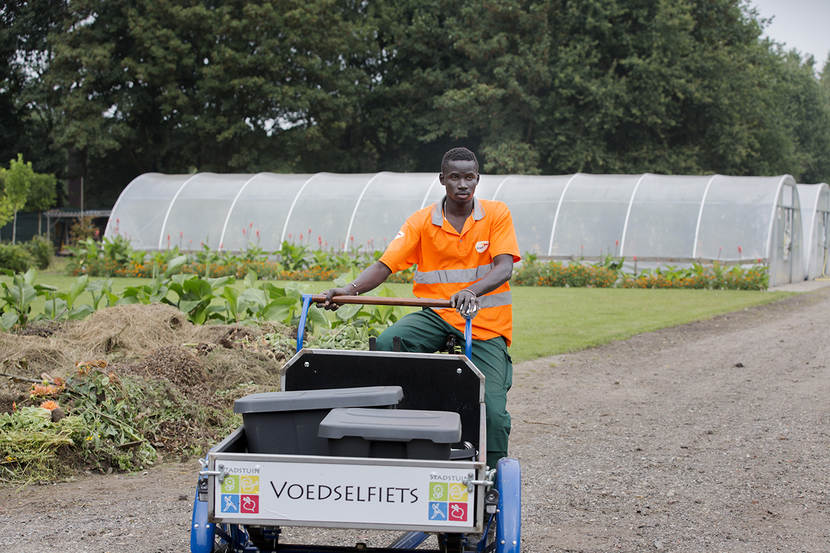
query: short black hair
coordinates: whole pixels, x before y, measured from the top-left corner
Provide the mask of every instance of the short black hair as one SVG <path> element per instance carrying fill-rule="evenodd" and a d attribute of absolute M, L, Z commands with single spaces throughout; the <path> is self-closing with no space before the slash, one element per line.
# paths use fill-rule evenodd
<path fill-rule="evenodd" d="M 464 147 L 457 147 L 449 150 L 443 156 L 441 164 L 441 171 L 443 172 L 447 162 L 459 160 L 472 161 L 475 163 L 475 169 L 478 173 L 479 165 L 476 156 L 472 151 Z"/>

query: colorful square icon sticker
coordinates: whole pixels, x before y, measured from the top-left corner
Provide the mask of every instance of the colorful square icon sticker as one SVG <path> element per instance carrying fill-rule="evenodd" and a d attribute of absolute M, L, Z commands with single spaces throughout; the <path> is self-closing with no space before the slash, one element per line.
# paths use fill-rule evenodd
<path fill-rule="evenodd" d="M 468 500 L 468 490 L 466 485 L 462 483 L 456 482 L 454 483 L 450 483 L 448 487 L 448 500 L 452 502 L 462 502 L 466 503 Z"/>
<path fill-rule="evenodd" d="M 447 520 L 447 502 L 429 502 L 429 520 Z"/>
<path fill-rule="evenodd" d="M 240 496 L 236 494 L 222 494 L 220 499 L 221 503 L 220 510 L 223 513 L 240 513 Z"/>
<path fill-rule="evenodd" d="M 221 489 L 222 493 L 226 494 L 239 493 L 239 475 L 230 475 L 225 477 L 221 484 Z"/>
<path fill-rule="evenodd" d="M 251 476 L 247 475 L 240 478 L 240 493 L 245 494 L 259 494 L 259 476 Z"/>
<path fill-rule="evenodd" d="M 453 521 L 467 521 L 467 503 L 458 503 L 450 502 L 449 505 L 448 516 L 448 520 Z"/>
<path fill-rule="evenodd" d="M 258 513 L 259 511 L 258 505 L 259 499 L 258 495 L 239 495 L 240 513 Z"/>
<path fill-rule="evenodd" d="M 448 488 L 447 483 L 439 482 L 431 482 L 429 485 L 429 497 L 430 501 L 448 501 Z"/>

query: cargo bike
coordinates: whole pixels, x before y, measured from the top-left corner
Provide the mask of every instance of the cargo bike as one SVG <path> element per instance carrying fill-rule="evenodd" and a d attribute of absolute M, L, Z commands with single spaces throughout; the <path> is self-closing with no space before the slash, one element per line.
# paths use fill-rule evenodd
<path fill-rule="evenodd" d="M 281 392 L 248 395 L 236 401 L 233 410 L 242 414 L 244 424 L 211 449 L 201 462 L 193 508 L 190 545 L 192 553 L 231 552 L 289 552 L 404 551 L 416 549 L 435 533 L 440 553 L 492 552 L 515 553 L 520 551 L 521 511 L 521 478 L 518 460 L 503 457 L 494 469 L 487 464 L 484 376 L 471 362 L 471 322 L 466 323 L 464 354 L 456 354 L 450 342 L 449 353 L 422 354 L 397 351 L 364 351 L 303 348 L 303 333 L 310 303 L 326 301 L 323 295 L 304 295 L 297 340 L 297 352 L 281 370 Z M 282 527 L 299 527 L 393 530 L 401 533 L 386 547 L 368 547 L 364 542 L 344 545 L 303 545 L 281 541 Z M 398 305 L 443 308 L 450 304 L 444 300 L 342 296 L 333 299 L 340 304 Z"/>

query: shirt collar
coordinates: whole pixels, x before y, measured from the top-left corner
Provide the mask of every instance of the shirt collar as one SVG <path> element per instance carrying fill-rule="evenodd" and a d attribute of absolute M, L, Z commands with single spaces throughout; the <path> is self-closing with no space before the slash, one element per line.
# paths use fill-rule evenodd
<path fill-rule="evenodd" d="M 431 219 L 432 224 L 438 226 L 442 226 L 444 217 L 442 207 L 445 197 L 435 203 L 432 210 Z M 472 214 L 475 221 L 481 220 L 485 215 L 484 208 L 477 198 L 474 197 L 474 201 Z"/>

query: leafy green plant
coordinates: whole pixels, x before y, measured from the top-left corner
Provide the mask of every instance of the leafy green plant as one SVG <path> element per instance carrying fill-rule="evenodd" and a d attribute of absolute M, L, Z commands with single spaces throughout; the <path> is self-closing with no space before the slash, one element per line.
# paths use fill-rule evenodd
<path fill-rule="evenodd" d="M 87 290 L 89 283 L 89 277 L 84 274 L 75 280 L 69 290 L 62 292 L 51 290 L 47 291 L 47 300 L 44 307 L 46 317 L 55 320 L 79 320 L 84 318 L 94 311 L 96 307 L 86 304 L 76 305 L 76 302 L 80 295 Z"/>
<path fill-rule="evenodd" d="M 186 256 L 179 256 L 171 260 L 162 273 L 160 273 L 159 264 L 154 264 L 153 277 L 150 283 L 144 285 L 127 287 L 123 292 L 121 299 L 116 303 L 123 304 L 132 304 L 139 303 L 143 304 L 158 303 L 167 297 L 169 292 L 170 276 L 176 273 L 187 260 Z"/>
<path fill-rule="evenodd" d="M 163 287 L 177 296 L 172 300 L 165 296 L 159 301 L 172 305 L 187 314 L 189 320 L 196 324 L 203 324 L 209 320 L 226 320 L 222 315 L 224 309 L 219 306 L 212 305 L 217 296 L 218 289 L 233 281 L 233 277 L 209 278 L 202 278 L 196 275 L 175 274 Z"/>
<path fill-rule="evenodd" d="M 293 244 L 287 241 L 283 241 L 279 250 L 275 252 L 282 264 L 289 270 L 297 270 L 305 268 L 308 264 L 309 248 L 301 244 Z"/>
<path fill-rule="evenodd" d="M 137 257 L 130 245 L 129 240 L 120 235 L 117 235 L 111 238 L 105 237 L 100 244 L 100 251 L 105 259 L 109 259 L 119 263 L 140 259 L 143 260 L 145 255 L 142 251 Z"/>
<path fill-rule="evenodd" d="M 295 289 L 278 287 L 271 283 L 258 281 L 257 273 L 249 272 L 244 281 L 244 288 L 241 292 L 229 285 L 224 288 L 222 295 L 226 302 L 227 316 L 227 321 L 240 322 L 261 320 L 275 321 L 287 324 L 296 324 L 299 318 L 301 307 L 301 293 Z M 321 326 L 330 327 L 329 322 L 319 309 L 314 308 L 309 311 L 309 327 Z"/>
<path fill-rule="evenodd" d="M 598 262 L 593 265 L 595 267 L 599 267 L 607 269 L 616 273 L 621 272 L 625 261 L 625 257 L 617 257 L 607 254 Z"/>
<path fill-rule="evenodd" d="M 112 290 L 113 282 L 111 278 L 106 280 L 96 280 L 88 283 L 87 290 L 90 294 L 93 302 L 92 305 L 93 310 L 97 310 L 100 308 L 102 300 L 106 300 L 106 305 L 111 306 L 116 304 L 119 298 Z"/>
<path fill-rule="evenodd" d="M 37 271 L 30 269 L 24 273 L 13 274 L 11 286 L 5 282 L 0 283 L 2 290 L 0 297 L 0 306 L 2 306 L 2 316 L 0 316 L 0 327 L 8 331 L 16 325 L 26 326 L 30 319 L 32 308 L 32 304 L 37 297 L 55 291 L 53 287 L 34 283 Z"/>

